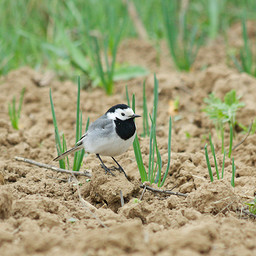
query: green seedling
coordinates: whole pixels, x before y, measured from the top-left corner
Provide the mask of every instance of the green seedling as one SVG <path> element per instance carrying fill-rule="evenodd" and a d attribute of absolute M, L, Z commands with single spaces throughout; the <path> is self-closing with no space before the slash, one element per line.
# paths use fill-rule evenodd
<path fill-rule="evenodd" d="M 64 134 L 63 134 L 62 138 L 62 142 L 61 144 L 61 139 L 58 128 L 57 121 L 55 113 L 54 105 L 53 103 L 51 89 L 50 90 L 49 94 L 50 98 L 50 101 L 52 114 L 54 127 L 55 133 L 55 138 L 57 153 L 59 155 L 65 152 L 66 148 L 67 150 Z M 59 159 L 59 164 L 60 168 L 65 169 L 66 169 L 66 166 L 65 159 L 61 159 L 60 161 Z M 69 161 L 67 156 L 66 161 L 67 161 L 67 165 L 69 168 Z"/>
<path fill-rule="evenodd" d="M 249 209 L 249 212 L 255 215 L 256 215 L 256 198 L 255 196 L 254 200 L 248 203 L 244 203 L 247 205 L 248 205 Z"/>
<path fill-rule="evenodd" d="M 163 20 L 165 27 L 169 49 L 173 60 L 177 68 L 181 70 L 189 71 L 196 57 L 199 46 L 201 40 L 196 40 L 197 32 L 198 31 L 197 26 L 190 28 L 187 22 L 187 13 L 183 13 L 185 14 L 180 17 L 180 26 L 177 26 L 177 22 L 178 18 L 177 19 L 178 9 L 178 1 L 175 0 L 171 1 L 165 0 L 161 1 L 163 16 Z"/>
<path fill-rule="evenodd" d="M 13 128 L 17 130 L 19 130 L 19 122 L 21 110 L 24 96 L 25 90 L 25 88 L 23 88 L 20 94 L 19 103 L 18 108 L 16 108 L 16 97 L 14 96 L 11 103 L 8 104 L 8 112 L 11 123 Z"/>
<path fill-rule="evenodd" d="M 246 19 L 244 16 L 242 19 L 242 33 L 244 45 L 243 46 L 240 50 L 240 61 L 233 55 L 231 55 L 231 57 L 237 69 L 241 72 L 245 72 L 255 77 L 256 77 L 256 55 L 253 54 L 253 50 L 250 44 L 248 35 L 247 30 L 246 23 Z"/>
<path fill-rule="evenodd" d="M 190 133 L 186 131 L 185 130 L 185 135 L 187 139 L 190 139 L 192 137 Z"/>
<path fill-rule="evenodd" d="M 67 150 L 66 142 L 64 134 L 62 136 L 62 142 L 61 144 L 61 139 L 58 128 L 57 121 L 55 113 L 54 106 L 52 98 L 51 89 L 50 90 L 50 99 L 52 114 L 54 127 L 55 129 L 55 137 L 56 147 L 58 155 L 62 154 L 63 153 Z M 76 123 L 76 142 L 81 138 L 82 134 L 82 112 L 80 108 L 80 77 L 78 77 L 78 85 L 77 102 Z M 75 171 L 79 171 L 81 167 L 83 158 L 85 153 L 84 149 L 79 151 L 75 152 L 74 156 L 73 167 L 72 169 Z M 63 169 L 70 168 L 69 162 L 69 158 L 67 157 L 64 159 L 59 160 L 59 167 Z M 88 117 L 85 131 L 87 131 L 89 126 L 89 119 Z M 65 161 L 66 158 L 66 163 Z"/>
<path fill-rule="evenodd" d="M 94 65 L 98 76 L 100 79 L 102 87 L 103 87 L 108 95 L 110 95 L 113 93 L 114 81 L 114 76 L 116 57 L 117 49 L 121 36 L 121 30 L 120 30 L 115 39 L 112 54 L 109 58 L 109 39 L 107 38 L 104 39 L 100 47 L 100 41 L 97 37 L 93 36 L 92 39 L 90 46 L 91 44 L 91 50 L 93 54 Z M 104 57 L 103 55 L 104 63 L 101 57 L 101 53 L 103 52 Z M 104 71 L 104 67 L 105 65 L 106 69 Z"/>
<path fill-rule="evenodd" d="M 179 110 L 180 105 L 180 101 L 178 96 L 177 96 L 174 101 L 174 110 L 177 111 Z"/>
<path fill-rule="evenodd" d="M 151 184 L 154 183 L 159 187 L 163 186 L 167 177 L 169 170 L 170 166 L 171 154 L 171 141 L 172 121 L 170 116 L 169 123 L 168 148 L 168 156 L 167 165 L 165 171 L 162 176 L 162 168 L 163 170 L 161 155 L 158 146 L 156 136 L 156 121 L 157 117 L 158 97 L 158 81 L 155 75 L 154 78 L 154 107 L 153 105 L 152 117 L 150 114 L 151 126 L 150 130 L 149 157 L 149 162 L 147 172 L 144 165 L 142 156 L 140 148 L 139 140 L 137 134 L 133 144 L 135 156 L 141 179 L 141 182 L 149 181 Z M 133 100 L 132 107 L 135 111 L 135 97 L 133 93 Z M 130 100 L 127 99 L 128 105 Z"/>
<path fill-rule="evenodd" d="M 77 104 L 76 123 L 76 143 L 82 136 L 82 111 L 80 108 L 80 77 L 78 77 L 78 85 L 77 100 Z M 75 171 L 79 171 L 82 164 L 82 162 L 85 152 L 83 148 L 82 150 L 75 152 L 74 156 L 73 169 Z M 87 120 L 85 132 L 88 130 L 89 124 L 89 117 Z"/>
<path fill-rule="evenodd" d="M 215 39 L 217 36 L 219 31 L 220 15 L 220 10 L 221 4 L 220 0 L 214 0 L 216 1 L 208 0 L 208 6 L 209 24 L 209 31 L 208 31 L 210 39 Z"/>
<path fill-rule="evenodd" d="M 222 144 L 222 154 L 224 151 L 224 132 L 225 124 L 228 123 L 229 125 L 230 134 L 229 157 L 231 156 L 232 150 L 232 145 L 234 134 L 233 132 L 236 124 L 236 113 L 238 109 L 244 107 L 245 105 L 244 103 L 239 101 L 240 97 L 236 96 L 236 90 L 232 90 L 226 94 L 224 98 L 224 103 L 220 98 L 216 97 L 214 93 L 211 93 L 208 98 L 205 98 L 204 101 L 207 105 L 203 110 L 209 117 L 213 122 L 221 138 Z"/>
<path fill-rule="evenodd" d="M 145 137 L 150 135 L 148 120 L 148 110 L 147 105 L 146 90 L 145 81 L 144 79 L 143 86 L 143 134 L 142 132 L 141 137 Z M 130 102 L 129 97 L 127 85 L 126 86 L 126 96 L 128 105 L 130 106 Z M 154 89 L 154 95 L 159 93 Z"/>
<path fill-rule="evenodd" d="M 146 96 L 145 81 L 144 79 L 143 86 L 143 132 L 141 136 L 144 137 L 149 136 L 150 134 L 149 130 L 148 117 L 147 99 Z"/>
<path fill-rule="evenodd" d="M 138 204 L 136 203 L 141 203 L 141 200 L 140 200 L 136 198 L 134 198 L 133 203 Z"/>
<path fill-rule="evenodd" d="M 220 179 L 218 167 L 216 157 L 215 150 L 211 137 L 210 133 L 209 135 L 209 139 L 211 151 L 214 159 L 215 171 L 216 169 L 216 175 L 218 180 Z M 214 180 L 211 165 L 209 159 L 209 157 L 207 147 L 207 143 L 204 148 L 205 152 L 205 155 L 208 171 L 211 182 L 215 181 Z M 232 173 L 231 184 L 234 188 L 235 187 L 235 183 L 234 178 L 235 180 L 235 174 L 236 168 L 234 162 L 234 158 L 232 158 Z M 226 150 L 224 150 L 222 166 L 221 175 L 221 179 L 225 178 L 224 177 L 225 158 L 226 154 Z"/>

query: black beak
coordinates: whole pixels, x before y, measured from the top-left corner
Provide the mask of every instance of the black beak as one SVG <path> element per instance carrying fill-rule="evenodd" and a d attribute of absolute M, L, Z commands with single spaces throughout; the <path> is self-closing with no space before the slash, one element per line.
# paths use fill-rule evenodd
<path fill-rule="evenodd" d="M 141 117 L 140 115 L 135 114 L 130 118 L 134 118 Z"/>

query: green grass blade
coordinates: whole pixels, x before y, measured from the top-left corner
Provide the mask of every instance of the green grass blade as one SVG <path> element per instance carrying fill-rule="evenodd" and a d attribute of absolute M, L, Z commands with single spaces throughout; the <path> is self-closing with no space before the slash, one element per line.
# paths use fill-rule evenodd
<path fill-rule="evenodd" d="M 126 97 L 128 106 L 130 107 L 130 101 L 129 97 L 128 88 L 126 84 Z"/>
<path fill-rule="evenodd" d="M 132 109 L 134 112 L 135 114 L 135 95 L 133 93 L 132 98 Z"/>
<path fill-rule="evenodd" d="M 139 141 L 137 134 L 136 133 L 135 138 L 133 144 L 134 151 L 137 164 L 140 173 L 141 181 L 142 183 L 148 180 L 147 174 L 145 168 L 142 158 L 142 156 Z M 132 98 L 132 108 L 135 113 L 135 96 L 133 93 Z"/>
<path fill-rule="evenodd" d="M 170 116 L 169 123 L 169 128 L 168 143 L 168 160 L 166 170 L 165 172 L 162 180 L 160 186 L 161 187 L 163 186 L 167 177 L 169 171 L 171 158 L 171 146 L 172 130 L 172 120 Z"/>
<path fill-rule="evenodd" d="M 77 87 L 77 103 L 76 120 L 76 142 L 80 139 L 82 134 L 81 135 L 82 127 L 82 112 L 80 115 L 80 76 L 78 76 Z M 77 164 L 78 158 L 80 154 L 80 152 L 75 152 L 74 156 L 73 169 L 73 170 L 77 171 L 75 170 L 79 169 L 79 168 Z"/>
<path fill-rule="evenodd" d="M 106 37 L 103 41 L 103 53 L 105 62 L 106 72 L 106 73 L 108 77 L 108 81 L 112 80 L 111 79 L 111 71 L 109 63 L 108 54 L 108 38 Z"/>
<path fill-rule="evenodd" d="M 234 163 L 234 158 L 232 158 L 232 173 L 231 184 L 234 188 L 235 187 L 235 183 L 234 178 L 235 180 L 235 175 L 236 167 Z"/>
<path fill-rule="evenodd" d="M 17 116 L 19 120 L 20 117 L 20 114 L 22 106 L 24 96 L 25 90 L 25 88 L 23 88 L 20 95 L 19 104 Z"/>
<path fill-rule="evenodd" d="M 80 152 L 78 159 L 78 165 L 77 163 L 78 169 L 75 170 L 78 171 L 79 171 L 81 167 L 83 159 L 85 152 L 85 151 L 83 148 Z M 87 120 L 85 132 L 87 132 L 89 125 L 90 120 L 88 116 L 88 119 Z"/>
<path fill-rule="evenodd" d="M 79 171 L 80 168 L 79 163 L 79 161 L 81 165 L 80 159 L 81 155 L 81 151 L 77 151 L 76 153 L 75 151 L 74 157 L 73 170 L 75 171 Z M 80 112 L 79 123 L 79 134 L 78 138 L 79 138 L 76 142 L 77 144 L 77 141 L 81 138 L 82 134 L 82 111 Z"/>
<path fill-rule="evenodd" d="M 233 139 L 233 128 L 231 124 L 230 125 L 230 139 L 229 148 L 229 152 L 228 157 L 230 158 L 232 153 Z"/>
<path fill-rule="evenodd" d="M 63 145 L 62 146 L 63 152 L 67 151 L 67 149 L 66 140 L 64 135 L 63 133 L 62 139 Z M 68 155 L 66 158 L 68 169 L 70 168 Z"/>
<path fill-rule="evenodd" d="M 142 183 L 148 180 L 148 179 L 144 164 L 143 163 L 142 156 L 140 148 L 140 146 L 137 134 L 136 134 L 133 144 L 134 151 L 137 164 L 140 174 L 141 180 Z"/>
<path fill-rule="evenodd" d="M 90 121 L 90 118 L 88 117 L 86 125 L 86 132 L 88 130 Z"/>
<path fill-rule="evenodd" d="M 155 179 L 155 176 L 156 168 L 154 168 L 155 162 L 156 145 L 156 129 L 155 124 L 153 125 L 152 123 L 153 132 L 152 139 L 153 143 L 152 148 L 151 165 L 151 178 L 150 183 L 153 183 Z"/>
<path fill-rule="evenodd" d="M 219 7 L 220 3 L 219 0 L 213 0 L 215 1 L 209 0 L 208 0 L 208 4 L 209 20 L 210 25 L 209 28 L 209 36 L 211 39 L 215 39 L 218 33 L 219 21 Z"/>
<path fill-rule="evenodd" d="M 225 151 L 224 146 L 224 128 L 222 123 L 221 125 L 220 131 L 221 133 L 221 141 L 222 149 L 222 153 L 224 153 L 224 149 Z"/>
<path fill-rule="evenodd" d="M 120 42 L 122 33 L 124 29 L 125 23 L 125 19 L 122 23 L 121 27 L 119 29 L 119 31 L 118 31 L 114 40 L 114 45 L 112 53 L 112 57 L 111 70 L 111 79 L 113 85 L 113 79 L 115 67 L 116 60 L 116 56 L 119 43 Z"/>
<path fill-rule="evenodd" d="M 12 110 L 13 120 L 13 126 L 17 131 L 18 129 L 18 119 L 16 107 L 16 98 L 14 95 L 12 103 L 12 108 L 13 112 Z"/>
<path fill-rule="evenodd" d="M 77 94 L 77 104 L 76 119 L 76 142 L 80 139 L 81 135 L 79 131 L 80 131 L 80 127 L 82 124 L 80 122 L 80 76 L 78 76 L 78 84 L 77 91 L 78 89 Z"/>
<path fill-rule="evenodd" d="M 212 144 L 211 134 L 209 134 L 209 138 L 211 150 L 212 154 L 213 154 L 215 166 L 217 178 L 217 179 L 221 178 L 219 176 L 218 166 L 216 158 L 215 149 L 213 143 Z"/>
<path fill-rule="evenodd" d="M 50 101 L 52 114 L 54 127 L 55 131 L 55 137 L 56 147 L 58 155 L 61 155 L 59 154 L 63 153 L 63 151 L 61 146 L 61 142 L 59 133 L 57 123 L 54 107 L 53 101 L 52 99 L 51 88 L 49 93 L 50 97 Z M 62 158 L 62 160 L 59 160 L 59 162 L 60 168 L 64 168 L 65 170 L 65 162 Z"/>
<path fill-rule="evenodd" d="M 156 79 L 156 74 L 154 74 L 154 95 L 153 110 L 152 116 L 155 126 L 156 124 L 157 115 L 158 103 L 158 86 L 159 88 L 157 77 Z"/>
<path fill-rule="evenodd" d="M 177 29 L 175 23 L 175 19 L 176 15 L 175 14 L 177 11 L 176 5 L 176 1 L 173 1 L 169 2 L 165 0 L 163 0 L 161 1 L 163 16 L 163 20 L 167 36 L 167 39 L 171 55 L 176 66 L 177 67 L 179 67 L 179 61 L 177 57 Z"/>
<path fill-rule="evenodd" d="M 161 155 L 158 148 L 157 144 L 156 142 L 156 146 L 157 160 L 157 170 L 158 168 L 157 175 L 155 181 L 156 185 L 157 183 L 159 188 L 160 187 L 161 181 L 162 166 L 162 162 Z"/>
<path fill-rule="evenodd" d="M 208 154 L 207 145 L 207 143 L 204 148 L 205 150 L 206 163 L 207 163 L 208 170 L 211 182 L 213 182 L 213 176 L 211 167 Z"/>
<path fill-rule="evenodd" d="M 92 47 L 93 50 L 95 55 L 94 60 L 95 58 L 95 63 L 97 72 L 101 80 L 103 86 L 106 92 L 107 92 L 108 88 L 107 87 L 107 83 L 105 79 L 105 75 L 104 73 L 102 64 L 100 54 L 100 49 L 98 39 L 96 37 L 92 37 L 93 42 L 94 46 L 95 47 Z"/>
<path fill-rule="evenodd" d="M 16 129 L 15 126 L 14 116 L 12 106 L 12 104 L 8 103 L 8 112 L 12 127 Z"/>
<path fill-rule="evenodd" d="M 223 158 L 222 169 L 222 173 L 221 177 L 223 180 L 224 176 L 224 172 L 225 162 L 226 150 L 224 150 Z"/>
<path fill-rule="evenodd" d="M 143 137 L 148 136 L 150 135 L 149 131 L 148 116 L 147 102 L 146 95 L 145 85 L 145 81 L 144 79 L 143 86 L 143 135 L 142 135 Z"/>
<path fill-rule="evenodd" d="M 151 126 L 150 132 L 149 149 L 149 154 L 148 171 L 148 178 L 151 183 L 153 179 L 154 165 L 154 157 L 155 145 L 154 141 L 155 133 L 155 125 L 152 117 L 150 114 Z M 154 105 L 153 108 L 154 109 Z M 154 110 L 152 111 L 154 112 Z"/>

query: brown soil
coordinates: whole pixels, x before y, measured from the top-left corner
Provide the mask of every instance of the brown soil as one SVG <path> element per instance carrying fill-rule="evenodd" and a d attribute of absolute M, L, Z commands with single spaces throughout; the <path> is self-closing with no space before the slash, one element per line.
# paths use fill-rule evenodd
<path fill-rule="evenodd" d="M 159 67 L 156 63 L 157 56 L 154 49 L 147 43 L 135 40 L 128 40 L 123 43 L 118 56 L 119 60 L 148 67 L 152 73 L 156 72 L 159 81 L 158 140 L 164 166 L 167 160 L 168 115 L 181 117 L 178 121 L 173 121 L 171 169 L 163 189 L 170 189 L 175 187 L 174 191 L 188 194 L 188 198 L 173 196 L 165 196 L 146 191 L 141 202 L 135 199 L 141 196 L 139 173 L 132 148 L 126 153 L 117 158 L 128 174 L 130 181 L 117 172 L 115 178 L 105 174 L 94 154 L 86 157 L 82 168 L 92 172 L 91 182 L 84 177 L 78 177 L 79 187 L 74 181 L 64 182 L 69 176 L 16 161 L 13 156 L 26 157 L 40 162 L 58 166 L 52 160 L 56 155 L 53 126 L 49 98 L 49 89 L 51 87 L 59 129 L 66 135 L 68 147 L 73 146 L 75 138 L 76 98 L 76 85 L 68 81 L 62 82 L 55 80 L 43 87 L 38 87 L 34 81 L 41 75 L 27 67 L 11 72 L 1 79 L 0 112 L 0 255 L 166 255 L 256 255 L 256 221 L 240 212 L 245 203 L 252 200 L 256 192 L 255 156 L 256 148 L 256 135 L 251 135 L 233 154 L 237 169 L 234 189 L 230 184 L 231 174 L 231 161 L 227 158 L 225 164 L 225 175 L 223 180 L 210 182 L 204 155 L 204 145 L 207 134 L 211 131 L 216 147 L 218 161 L 221 166 L 220 142 L 212 124 L 202 111 L 204 97 L 212 91 L 222 98 L 228 90 L 236 89 L 246 106 L 239 113 L 237 117 L 238 121 L 248 126 L 255 115 L 256 80 L 248 75 L 238 73 L 226 66 L 222 44 L 206 46 L 198 56 L 193 71 L 187 74 L 175 71 L 164 49 Z M 135 92 L 137 105 L 136 110 L 138 114 L 142 114 L 142 78 L 116 84 L 114 96 L 108 96 L 99 88 L 81 92 L 81 107 L 84 114 L 84 126 L 88 116 L 93 121 L 114 104 L 125 102 L 125 84 L 128 84 L 130 95 Z M 24 86 L 26 90 L 20 121 L 20 131 L 15 131 L 11 126 L 8 117 L 8 104 L 14 95 L 18 95 Z M 148 101 L 150 111 L 152 106 L 153 75 L 149 75 L 146 80 Z M 141 148 L 146 163 L 149 149 L 148 138 L 140 138 Z M 177 96 L 180 100 L 180 108 L 176 113 L 170 105 Z M 138 135 L 142 132 L 142 120 L 137 120 Z M 239 142 L 245 135 L 239 132 L 234 143 Z M 124 197 L 124 206 L 120 207 L 120 189 Z M 105 157 L 106 164 L 112 166 L 111 158 Z M 79 199 L 78 187 L 84 201 Z M 186 131 L 192 136 L 187 139 Z M 220 55 L 216 59 L 216 51 Z M 226 136 L 228 142 L 228 130 Z"/>

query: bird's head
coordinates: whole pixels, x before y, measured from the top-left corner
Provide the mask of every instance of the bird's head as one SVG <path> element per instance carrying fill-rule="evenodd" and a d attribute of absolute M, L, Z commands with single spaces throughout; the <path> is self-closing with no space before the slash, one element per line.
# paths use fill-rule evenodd
<path fill-rule="evenodd" d="M 129 119 L 133 119 L 140 116 L 135 114 L 134 112 L 128 105 L 124 104 L 117 104 L 109 109 L 106 113 L 106 114 L 109 119 L 116 120 L 118 119 L 124 121 Z"/>

